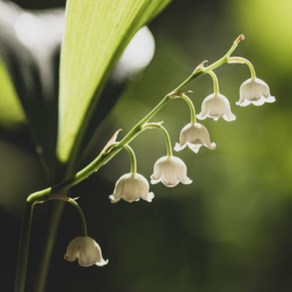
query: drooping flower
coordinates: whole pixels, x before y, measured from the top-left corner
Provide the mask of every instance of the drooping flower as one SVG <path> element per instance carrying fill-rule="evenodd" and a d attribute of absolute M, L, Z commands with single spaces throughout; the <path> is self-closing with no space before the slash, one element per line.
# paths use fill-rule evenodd
<path fill-rule="evenodd" d="M 262 80 L 258 78 L 251 78 L 245 81 L 244 81 L 240 87 L 240 98 L 238 102 L 235 103 L 238 105 L 244 107 L 250 104 L 253 104 L 257 106 L 263 105 L 265 103 L 271 103 L 275 102 L 275 97 L 271 96 L 269 86 Z"/>
<path fill-rule="evenodd" d="M 102 253 L 100 247 L 95 240 L 88 236 L 82 236 L 74 238 L 72 241 L 71 240 L 67 247 L 66 253 L 63 258 L 71 262 L 74 262 L 77 258 L 80 265 L 80 266 L 87 267 L 94 265 L 101 266 L 108 264 L 108 260 L 104 260 L 102 256 Z"/>
<path fill-rule="evenodd" d="M 154 170 L 152 175 L 151 176 L 151 183 L 154 184 L 161 182 L 166 186 L 168 187 L 172 187 L 176 186 L 179 182 L 184 184 L 188 184 L 192 183 L 192 180 L 188 177 L 187 176 L 187 168 L 185 164 L 180 158 L 173 156 L 164 156 L 157 160 L 154 166 Z"/>
<path fill-rule="evenodd" d="M 199 123 L 190 123 L 183 127 L 183 128 L 180 133 L 180 142 L 176 144 L 174 150 L 178 151 L 182 150 L 187 146 L 193 151 L 197 154 L 201 146 L 204 146 L 212 150 L 213 150 L 217 147 L 216 146 L 215 142 L 211 143 L 209 133 L 206 127 Z"/>
<path fill-rule="evenodd" d="M 121 176 L 117 182 L 116 181 L 115 188 L 113 194 L 109 196 L 112 203 L 115 203 L 122 199 L 129 202 L 139 201 L 141 197 L 145 201 L 151 202 L 155 195 L 151 192 L 149 192 L 149 184 L 145 177 L 140 174 L 136 173 L 128 173 Z"/>
<path fill-rule="evenodd" d="M 231 109 L 230 104 L 227 98 L 223 95 L 219 93 L 213 93 L 206 97 L 203 101 L 200 114 L 196 117 L 201 120 L 202 120 L 208 117 L 213 118 L 216 122 L 219 118 L 223 117 L 222 118 L 227 121 L 232 121 L 236 119 L 235 115 L 231 112 Z"/>

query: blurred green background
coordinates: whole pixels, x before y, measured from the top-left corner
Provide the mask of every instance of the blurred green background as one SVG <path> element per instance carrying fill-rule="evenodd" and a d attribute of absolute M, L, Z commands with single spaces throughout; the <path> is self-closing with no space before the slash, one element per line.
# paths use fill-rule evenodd
<path fill-rule="evenodd" d="M 129 161 L 126 153 L 121 153 L 95 175 L 72 190 L 73 196 L 80 196 L 79 202 L 88 220 L 89 232 L 101 246 L 105 257 L 110 259 L 109 265 L 102 268 L 83 268 L 62 259 L 67 243 L 81 231 L 78 217 L 69 206 L 65 210 L 52 257 L 48 280 L 47 291 L 65 291 L 144 292 L 148 291 L 225 292 L 292 291 L 292 141 L 291 130 L 292 102 L 291 98 L 292 86 L 292 2 L 288 0 L 238 0 L 210 1 L 176 0 L 156 19 L 149 26 L 155 38 L 156 50 L 153 61 L 145 70 L 129 82 L 114 108 L 99 128 L 95 136 L 96 152 L 102 149 L 104 143 L 117 128 L 123 128 L 123 135 L 168 92 L 174 88 L 200 63 L 207 59 L 211 62 L 222 56 L 239 33 L 244 33 L 247 39 L 240 44 L 235 54 L 248 58 L 254 64 L 259 78 L 264 79 L 270 86 L 272 94 L 276 96 L 276 103 L 244 108 L 234 106 L 238 98 L 240 84 L 249 77 L 248 68 L 240 65 L 225 65 L 217 71 L 222 94 L 228 97 L 237 120 L 233 122 L 207 120 L 202 123 L 208 127 L 212 140 L 218 145 L 216 150 L 201 149 L 198 155 L 186 150 L 177 154 L 187 163 L 189 176 L 195 181 L 189 186 L 180 185 L 170 190 L 161 185 L 150 186 L 156 196 L 152 203 L 141 202 L 130 204 L 123 202 L 111 206 L 107 197 L 112 193 L 116 179 L 129 170 Z M 0 291 L 12 291 L 16 261 L 17 246 L 23 205 L 25 198 L 29 193 L 46 186 L 45 174 L 35 153 L 28 131 L 25 126 L 16 125 L 12 127 L 2 123 L 0 129 L 0 215 L 2 262 Z M 151 175 L 154 162 L 166 152 L 163 139 L 158 131 L 148 131 L 132 143 L 138 157 L 138 171 L 147 177 Z M 29 287 L 33 292 L 33 279 L 37 273 L 37 260 L 41 253 L 52 204 L 36 207 L 33 231 L 29 273 Z M 189 113 L 185 104 L 176 99 L 166 107 L 155 120 L 163 121 L 171 136 L 173 143 L 177 141 L 180 129 L 189 121 Z M 206 76 L 195 81 L 188 87 L 195 92 L 190 95 L 199 113 L 202 99 L 212 91 L 212 81 Z M 25 8 L 39 9 L 65 5 L 63 1 L 17 1 Z M 92 150 L 87 157 L 93 157 Z"/>

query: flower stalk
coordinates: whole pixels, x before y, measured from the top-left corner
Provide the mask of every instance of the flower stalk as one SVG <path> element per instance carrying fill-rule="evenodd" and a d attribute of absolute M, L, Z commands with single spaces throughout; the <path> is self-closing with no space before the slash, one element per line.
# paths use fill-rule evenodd
<path fill-rule="evenodd" d="M 209 70 L 211 71 L 208 71 L 208 73 L 211 77 L 213 82 L 213 88 L 214 94 L 218 94 L 220 93 L 219 88 L 219 83 L 217 75 L 215 74 L 213 70 Z"/>
<path fill-rule="evenodd" d="M 191 123 L 194 124 L 196 123 L 196 114 L 195 107 L 192 101 L 191 100 L 187 95 L 183 93 L 181 96 L 181 98 L 185 101 L 188 106 L 190 111 Z"/>
<path fill-rule="evenodd" d="M 131 167 L 130 171 L 134 176 L 137 172 L 137 162 L 136 157 L 134 151 L 130 146 L 126 144 L 124 147 L 124 149 L 126 149 L 129 154 L 131 162 Z"/>
<path fill-rule="evenodd" d="M 173 156 L 172 145 L 171 140 L 169 134 L 167 130 L 163 125 L 162 127 L 162 123 L 146 123 L 144 127 L 145 131 L 147 129 L 152 129 L 157 128 L 161 130 L 164 136 L 166 144 L 166 149 L 168 158 Z"/>
<path fill-rule="evenodd" d="M 252 63 L 247 59 L 242 57 L 236 56 L 232 57 L 229 57 L 228 59 L 228 63 L 230 64 L 235 63 L 239 64 L 243 64 L 247 65 L 250 71 L 251 77 L 252 80 L 256 79 L 257 75 L 256 77 L 256 72 L 254 67 Z"/>
<path fill-rule="evenodd" d="M 56 194 L 56 193 L 49 195 L 47 193 L 43 194 L 41 192 L 36 196 L 30 196 L 27 201 L 30 203 L 33 202 L 32 205 L 43 203 L 50 200 L 55 200 L 62 201 L 68 203 L 74 207 L 77 211 L 80 217 L 80 218 L 82 225 L 83 235 L 86 236 L 88 235 L 87 228 L 87 226 L 85 216 L 82 210 L 76 200 L 77 198 L 74 199 L 62 194 Z M 38 197 L 40 198 L 38 201 Z"/>
<path fill-rule="evenodd" d="M 15 292 L 25 291 L 26 277 L 28 261 L 29 251 L 29 247 L 31 231 L 32 219 L 34 204 L 35 203 L 28 202 L 25 206 L 24 215 L 24 219 L 22 223 L 20 238 L 18 253 L 17 264 L 16 276 L 15 285 Z"/>

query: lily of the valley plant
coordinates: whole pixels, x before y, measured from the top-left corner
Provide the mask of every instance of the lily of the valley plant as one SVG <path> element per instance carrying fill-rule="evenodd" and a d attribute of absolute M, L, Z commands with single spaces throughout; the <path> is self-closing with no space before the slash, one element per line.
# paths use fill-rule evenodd
<path fill-rule="evenodd" d="M 188 185 L 192 183 L 192 179 L 188 177 L 186 164 L 178 157 L 173 154 L 173 146 L 168 132 L 161 121 L 154 121 L 155 116 L 170 102 L 174 103 L 181 99 L 188 106 L 190 113 L 190 120 L 177 135 L 174 150 L 179 152 L 187 148 L 197 154 L 202 146 L 212 150 L 216 149 L 216 145 L 210 137 L 209 131 L 203 124 L 198 122 L 197 119 L 202 120 L 210 118 L 216 121 L 220 119 L 230 122 L 236 119 L 228 98 L 220 92 L 218 78 L 214 71 L 225 64 L 243 64 L 248 66 L 250 73 L 247 80 L 243 82 L 240 88 L 239 99 L 236 104 L 242 107 L 252 104 L 259 106 L 265 103 L 271 103 L 276 100 L 270 93 L 268 85 L 257 77 L 255 70 L 251 62 L 244 58 L 232 55 L 240 42 L 245 38 L 241 34 L 235 40 L 226 54 L 213 63 L 208 65 L 204 62 L 197 66 L 184 81 L 168 93 L 154 106 L 152 110 L 135 125 L 119 140 L 117 131 L 104 148 L 92 162 L 68 179 L 58 184 L 32 194 L 27 199 L 28 218 L 32 214 L 31 210 L 37 204 L 46 202 L 50 200 L 61 200 L 75 207 L 80 216 L 83 226 L 83 232 L 69 243 L 64 258 L 71 262 L 77 260 L 81 266 L 86 267 L 95 265 L 100 267 L 109 263 L 104 259 L 100 247 L 96 241 L 88 236 L 85 217 L 76 200 L 67 195 L 67 192 L 62 193 L 81 182 L 96 172 L 122 150 L 127 150 L 131 163 L 131 168 L 118 178 L 111 194 L 104 194 L 105 199 L 109 198 L 109 202 L 116 203 L 124 201 L 135 204 L 135 202 L 151 202 L 154 198 L 154 193 L 150 191 L 150 185 L 147 178 L 138 172 L 138 166 L 134 150 L 130 145 L 136 137 L 146 131 L 159 130 L 165 139 L 166 150 L 164 155 L 153 162 L 153 173 L 150 178 L 150 184 L 161 183 L 171 188 L 181 184 Z M 213 83 L 213 90 L 203 101 L 199 95 L 195 97 L 202 102 L 201 112 L 196 114 L 195 106 L 190 97 L 190 91 L 186 89 L 191 82 L 204 75 L 210 76 Z M 156 194 L 156 200 L 159 200 L 159 194 Z"/>

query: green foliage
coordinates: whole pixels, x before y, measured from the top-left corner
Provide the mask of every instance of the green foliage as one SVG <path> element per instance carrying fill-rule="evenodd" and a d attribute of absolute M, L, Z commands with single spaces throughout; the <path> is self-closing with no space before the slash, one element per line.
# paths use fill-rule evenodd
<path fill-rule="evenodd" d="M 149 22 L 170 0 L 157 0 L 153 1 L 145 0 L 116 0 L 110 1 L 84 0 L 80 1 L 76 0 L 68 0 L 66 10 L 66 28 L 61 52 L 59 106 L 59 128 L 57 148 L 57 154 L 59 159 L 64 162 L 68 161 L 77 138 L 86 128 L 86 123 L 94 111 L 98 102 L 98 95 L 107 76 L 131 38 L 139 28 Z"/>
<path fill-rule="evenodd" d="M 0 58 L 0 97 L 1 95 L 0 102 L 0 124 L 9 125 L 13 125 L 25 122 L 25 116 L 22 107 L 20 103 L 15 89 L 9 74 L 3 61 Z"/>

